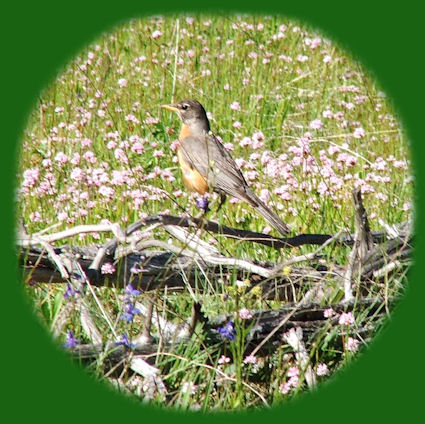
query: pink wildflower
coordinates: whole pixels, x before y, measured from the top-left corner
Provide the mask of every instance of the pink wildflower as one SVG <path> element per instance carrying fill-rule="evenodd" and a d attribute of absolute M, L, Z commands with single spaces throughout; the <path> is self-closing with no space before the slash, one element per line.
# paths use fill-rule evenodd
<path fill-rule="evenodd" d="M 239 143 L 240 146 L 243 147 L 248 146 L 252 146 L 253 141 L 248 137 L 244 137 Z"/>
<path fill-rule="evenodd" d="M 154 40 L 155 39 L 159 38 L 162 34 L 162 32 L 158 30 L 156 30 L 152 32 L 151 36 Z"/>
<path fill-rule="evenodd" d="M 241 110 L 241 107 L 239 102 L 236 101 L 234 102 L 230 105 L 230 109 L 232 110 L 239 111 Z"/>
<path fill-rule="evenodd" d="M 101 273 L 104 274 L 113 274 L 115 272 L 115 268 L 113 264 L 108 262 L 108 263 L 103 264 L 101 268 Z"/>
<path fill-rule="evenodd" d="M 81 139 L 81 143 L 80 141 L 82 147 L 87 147 L 91 145 L 92 144 L 92 140 L 89 138 L 85 138 Z"/>
<path fill-rule="evenodd" d="M 80 163 L 80 158 L 81 160 L 80 154 L 77 152 L 75 152 L 71 160 L 70 161 L 72 164 L 76 166 L 77 165 Z"/>
<path fill-rule="evenodd" d="M 69 161 L 69 157 L 64 153 L 63 152 L 59 152 L 55 157 L 55 161 L 61 164 L 65 164 Z"/>
<path fill-rule="evenodd" d="M 254 355 L 249 355 L 245 357 L 243 362 L 246 364 L 256 364 L 258 361 L 257 357 Z"/>
<path fill-rule="evenodd" d="M 269 234 L 271 231 L 272 229 L 273 228 L 268 225 L 267 225 L 263 228 L 262 233 L 265 234 Z"/>
<path fill-rule="evenodd" d="M 224 355 L 220 355 L 222 356 L 218 359 L 218 364 L 225 364 L 230 362 L 230 358 Z"/>
<path fill-rule="evenodd" d="M 174 140 L 170 145 L 170 149 L 173 151 L 174 151 L 178 148 L 179 144 L 179 141 L 178 140 Z"/>
<path fill-rule="evenodd" d="M 125 116 L 125 121 L 135 123 L 133 124 L 138 124 L 140 123 L 139 119 L 132 114 L 129 114 Z"/>
<path fill-rule="evenodd" d="M 259 140 L 260 139 L 254 139 L 253 137 L 252 148 L 255 149 L 259 149 L 263 147 L 264 143 Z"/>
<path fill-rule="evenodd" d="M 265 139 L 265 138 L 264 134 L 260 131 L 257 131 L 253 133 L 252 138 L 255 141 L 261 141 Z"/>
<path fill-rule="evenodd" d="M 320 119 L 316 119 L 312 121 L 311 121 L 309 125 L 309 128 L 314 129 L 319 129 L 323 128 L 323 124 L 321 120 Z"/>
<path fill-rule="evenodd" d="M 140 143 L 140 142 L 136 142 L 132 145 L 131 149 L 134 153 L 141 154 L 145 151 L 143 144 Z"/>
<path fill-rule="evenodd" d="M 126 184 L 128 181 L 128 172 L 124 170 L 122 171 L 118 170 L 114 170 L 113 169 L 112 174 L 111 184 L 119 186 Z"/>
<path fill-rule="evenodd" d="M 105 197 L 110 199 L 111 198 L 114 196 L 115 192 L 115 191 L 113 188 L 103 185 L 99 187 L 99 194 L 100 194 Z"/>
<path fill-rule="evenodd" d="M 360 342 L 357 339 L 350 337 L 349 336 L 345 344 L 345 346 L 346 350 L 352 352 L 356 352 L 358 351 Z"/>
<path fill-rule="evenodd" d="M 259 198 L 264 202 L 268 202 L 270 199 L 270 193 L 268 189 L 262 189 L 260 192 Z"/>
<path fill-rule="evenodd" d="M 32 212 L 30 215 L 30 220 L 33 222 L 42 222 L 42 218 L 41 214 L 37 211 L 36 212 Z"/>
<path fill-rule="evenodd" d="M 114 150 L 114 154 L 115 158 L 119 160 L 122 163 L 127 164 L 128 162 L 128 158 L 125 152 L 120 148 L 118 148 Z"/>
<path fill-rule="evenodd" d="M 323 376 L 328 374 L 329 372 L 329 370 L 326 364 L 324 363 L 319 363 L 316 370 L 316 374 L 319 376 Z"/>
<path fill-rule="evenodd" d="M 406 169 L 408 168 L 407 163 L 405 160 L 396 160 L 393 162 L 393 166 L 396 168 L 401 169 Z"/>
<path fill-rule="evenodd" d="M 106 146 L 108 148 L 106 149 L 112 150 L 116 148 L 117 146 L 117 145 L 116 141 L 111 140 L 111 141 L 108 142 Z"/>
<path fill-rule="evenodd" d="M 279 388 L 279 392 L 282 394 L 288 394 L 292 387 L 290 383 L 288 382 L 285 383 L 280 385 Z"/>
<path fill-rule="evenodd" d="M 126 79 L 125 78 L 121 78 L 117 81 L 119 86 L 120 87 L 122 88 L 127 87 L 127 83 L 128 84 Z"/>
<path fill-rule="evenodd" d="M 88 151 L 84 153 L 83 158 L 90 163 L 93 164 L 97 162 L 97 159 L 95 155 L 92 151 Z"/>
<path fill-rule="evenodd" d="M 351 326 L 355 324 L 355 320 L 354 315 L 350 312 L 347 313 L 343 312 L 340 316 L 338 322 L 339 325 Z"/>
<path fill-rule="evenodd" d="M 325 318 L 329 318 L 336 314 L 336 312 L 331 308 L 327 308 L 329 309 L 325 309 L 323 314 Z"/>
<path fill-rule="evenodd" d="M 161 150 L 155 150 L 154 149 L 153 156 L 159 158 L 157 157 L 162 157 L 164 156 L 164 152 Z"/>
<path fill-rule="evenodd" d="M 298 367 L 294 366 L 293 366 L 289 368 L 287 372 L 287 376 L 290 377 L 298 376 L 299 375 L 299 371 Z"/>
<path fill-rule="evenodd" d="M 59 212 L 57 215 L 57 219 L 60 221 L 64 221 L 68 219 L 68 215 L 67 212 Z"/>
<path fill-rule="evenodd" d="M 235 162 L 238 167 L 239 168 L 243 168 L 247 163 L 245 159 L 243 158 L 235 158 Z"/>
<path fill-rule="evenodd" d="M 34 186 L 39 179 L 40 174 L 40 170 L 37 168 L 32 168 L 25 170 L 23 174 L 25 180 L 22 182 L 22 186 L 25 187 L 29 188 L 34 187 Z"/>
<path fill-rule="evenodd" d="M 197 387 L 193 382 L 189 381 L 185 381 L 182 385 L 181 392 L 187 394 L 195 394 L 197 390 Z"/>
<path fill-rule="evenodd" d="M 327 109 L 322 112 L 322 116 L 325 118 L 333 118 L 333 112 L 328 109 Z"/>
<path fill-rule="evenodd" d="M 239 318 L 243 320 L 250 319 L 252 318 L 252 314 L 247 308 L 243 308 L 239 310 L 238 315 L 239 313 Z"/>
<path fill-rule="evenodd" d="M 84 173 L 81 168 L 77 167 L 74 167 L 70 175 L 70 178 L 73 180 L 78 181 L 82 181 L 84 177 Z"/>
<path fill-rule="evenodd" d="M 362 127 L 358 127 L 354 130 L 353 135 L 353 137 L 357 139 L 363 138 L 364 137 L 366 133 L 364 129 Z"/>

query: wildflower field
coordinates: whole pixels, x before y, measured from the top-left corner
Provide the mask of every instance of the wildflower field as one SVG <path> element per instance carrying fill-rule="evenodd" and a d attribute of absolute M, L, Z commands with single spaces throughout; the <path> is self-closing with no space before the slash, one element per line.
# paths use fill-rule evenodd
<path fill-rule="evenodd" d="M 178 15 L 134 20 L 101 36 L 67 64 L 36 101 L 23 136 L 17 180 L 17 213 L 29 234 L 47 234 L 83 225 L 116 223 L 122 228 L 155 214 L 189 217 L 202 215 L 196 204 L 198 196 L 185 190 L 176 156 L 179 119 L 159 106 L 188 98 L 198 99 L 206 108 L 212 129 L 236 161 L 252 190 L 291 227 L 292 235 L 354 233 L 353 189 L 360 189 L 372 231 L 406 222 L 412 215 L 413 182 L 407 140 L 391 102 L 367 70 L 323 34 L 282 17 Z M 90 374 L 113 384 L 116 389 L 158 405 L 207 411 L 268 406 L 282 402 L 322 381 L 349 362 L 385 322 L 391 311 L 386 300 L 400 297 L 407 283 L 406 270 L 368 285 L 368 294 L 384 299 L 378 309 L 386 311 L 378 320 L 354 308 L 338 311 L 325 305 L 342 300 L 344 292 L 329 279 L 328 295 L 321 300 L 329 325 L 310 340 L 303 362 L 293 351 L 295 329 L 282 334 L 282 345 L 264 355 L 246 345 L 255 310 L 271 310 L 285 306 L 288 302 L 263 297 L 261 286 L 255 285 L 249 272 L 243 278 L 226 268 L 215 282 L 198 270 L 196 287 L 176 292 L 162 288 L 146 293 L 132 281 L 115 286 L 113 279 L 117 264 L 109 260 L 101 266 L 102 275 L 111 276 L 106 287 L 77 288 L 73 283 L 57 284 L 32 280 L 31 274 L 24 274 L 25 290 L 33 300 L 36 313 L 63 347 L 71 352 L 79 345 L 99 340 L 131 351 L 140 339 L 142 326 L 151 306 L 158 322 L 179 325 L 190 318 L 194 300 L 200 304 L 203 316 L 212 318 L 225 314 L 234 317 L 219 327 L 216 344 L 206 343 L 200 322 L 189 339 L 162 350 L 161 334 L 157 335 L 157 352 L 138 356 L 156 369 L 157 389 L 134 364 L 134 357 L 110 367 L 105 350 L 93 361 L 80 359 Z M 283 263 L 290 258 L 315 251 L 316 247 L 306 246 L 290 249 L 274 249 L 260 244 L 242 243 L 200 230 L 197 236 L 229 256 L 257 263 Z M 231 197 L 217 213 L 217 196 L 212 193 L 207 218 L 230 227 L 277 235 L 264 219 L 243 202 Z M 104 243 L 112 236 L 109 232 L 84 232 L 58 243 L 86 246 Z M 321 261 L 345 266 L 350 247 L 329 244 L 320 253 Z M 157 239 L 165 251 L 167 246 L 186 247 L 160 228 L 147 228 L 140 233 L 140 240 Z M 307 284 L 293 290 L 291 301 L 298 302 L 311 287 Z M 98 335 L 88 334 L 86 322 L 81 321 L 82 307 Z M 374 329 L 365 337 L 355 331 L 371 324 Z M 284 266 L 283 273 L 290 280 L 295 266 Z M 132 273 L 144 273 L 142 265 Z"/>

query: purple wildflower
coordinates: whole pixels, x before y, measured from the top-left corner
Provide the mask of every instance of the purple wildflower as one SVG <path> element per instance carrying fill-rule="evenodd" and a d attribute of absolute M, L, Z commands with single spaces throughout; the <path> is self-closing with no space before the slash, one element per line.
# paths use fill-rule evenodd
<path fill-rule="evenodd" d="M 135 307 L 134 302 L 134 297 L 138 296 L 140 294 L 140 290 L 134 289 L 132 285 L 128 284 L 125 289 L 124 292 L 126 294 L 125 299 L 125 312 L 122 314 L 121 319 L 125 319 L 127 322 L 131 322 L 136 314 L 140 314 L 142 312 L 137 308 Z"/>
<path fill-rule="evenodd" d="M 67 299 L 70 297 L 74 296 L 80 292 L 78 291 L 73 289 L 71 285 L 68 282 L 67 287 L 67 288 L 63 295 L 64 298 Z"/>
<path fill-rule="evenodd" d="M 205 197 L 198 197 L 195 202 L 197 207 L 205 212 L 206 212 L 209 210 L 208 203 L 208 199 Z"/>
<path fill-rule="evenodd" d="M 72 330 L 71 330 L 66 334 L 67 340 L 63 345 L 63 347 L 71 349 L 76 347 L 78 343 L 78 340 L 75 338 Z"/>
<path fill-rule="evenodd" d="M 140 294 L 140 291 L 136 289 L 133 288 L 132 284 L 128 284 L 125 289 L 124 292 L 128 297 L 132 297 L 137 296 Z"/>
<path fill-rule="evenodd" d="M 218 332 L 224 337 L 229 339 L 230 341 L 234 341 L 235 339 L 235 333 L 234 324 L 230 319 L 224 327 L 220 327 L 218 328 Z"/>
<path fill-rule="evenodd" d="M 133 305 L 133 303 L 129 302 L 126 305 L 125 311 L 123 315 L 122 314 L 121 319 L 125 319 L 127 322 L 131 322 L 136 314 L 140 314 L 141 312 L 140 310 Z"/>
<path fill-rule="evenodd" d="M 132 348 L 135 346 L 134 344 L 130 342 L 128 335 L 125 333 L 124 333 L 121 339 L 115 342 L 116 347 L 117 346 L 122 345 L 128 348 Z"/>

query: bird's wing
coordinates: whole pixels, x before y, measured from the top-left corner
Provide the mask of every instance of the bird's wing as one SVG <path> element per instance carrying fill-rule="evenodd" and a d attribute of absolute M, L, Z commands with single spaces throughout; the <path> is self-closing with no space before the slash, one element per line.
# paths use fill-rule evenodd
<path fill-rule="evenodd" d="M 213 134 L 207 134 L 203 136 L 196 137 L 190 136 L 180 142 L 180 151 L 184 160 L 192 167 L 198 171 L 207 181 L 208 185 L 216 191 L 240 198 L 245 201 L 245 196 L 243 196 L 244 190 L 247 184 L 241 172 L 232 157 L 224 147 Z"/>

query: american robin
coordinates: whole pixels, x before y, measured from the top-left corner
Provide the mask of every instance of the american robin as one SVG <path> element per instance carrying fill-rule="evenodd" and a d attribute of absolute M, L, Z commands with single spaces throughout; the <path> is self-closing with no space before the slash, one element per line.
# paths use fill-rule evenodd
<path fill-rule="evenodd" d="M 163 105 L 162 108 L 175 112 L 183 122 L 179 135 L 179 144 L 177 150 L 177 154 L 184 182 L 188 189 L 197 192 L 202 195 L 212 190 L 221 195 L 229 195 L 247 202 L 255 209 L 275 228 L 284 236 L 288 234 L 289 228 L 279 217 L 258 198 L 248 185 L 242 173 L 229 153 L 211 131 L 209 122 L 204 108 L 197 100 L 187 99 L 171 105 Z"/>

